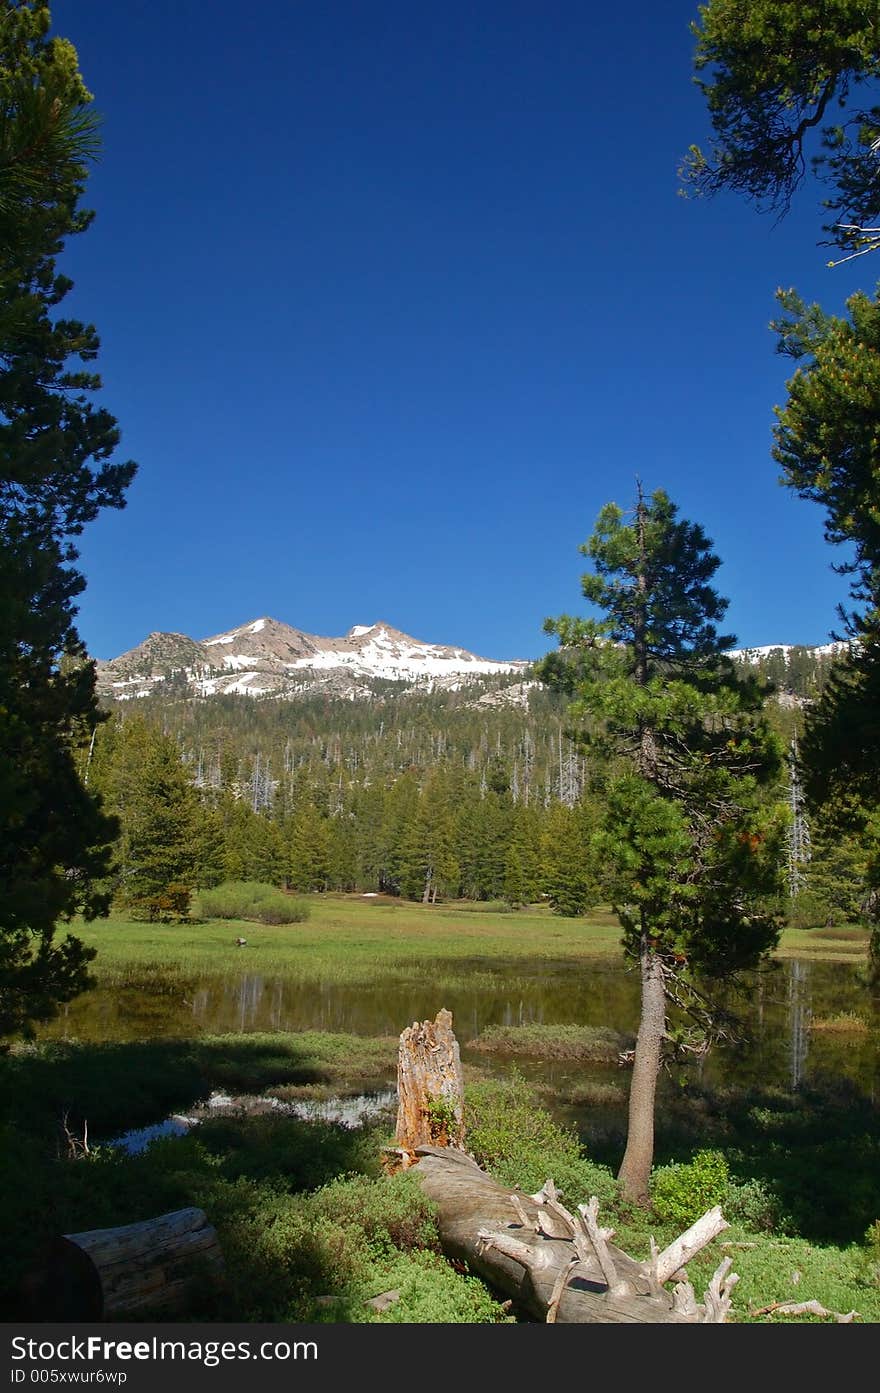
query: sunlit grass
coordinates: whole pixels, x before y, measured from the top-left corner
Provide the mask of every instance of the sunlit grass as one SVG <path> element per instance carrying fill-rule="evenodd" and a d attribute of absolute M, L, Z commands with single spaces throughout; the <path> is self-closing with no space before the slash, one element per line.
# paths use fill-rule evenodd
<path fill-rule="evenodd" d="M 866 1035 L 870 1033 L 870 1026 L 864 1017 L 853 1011 L 842 1011 L 833 1016 L 814 1018 L 810 1023 L 810 1030 L 818 1032 L 848 1035 Z"/>
<path fill-rule="evenodd" d="M 412 977 L 413 968 L 443 965 L 438 986 L 448 990 L 503 972 L 507 983 L 516 976 L 517 962 L 575 964 L 598 959 L 621 959 L 621 928 L 612 912 L 600 908 L 579 919 L 563 918 L 540 906 L 505 912 L 463 903 L 433 906 L 382 898 L 336 895 L 305 896 L 311 910 L 307 922 L 287 925 L 266 925 L 227 919 L 175 925 L 136 923 L 119 916 L 76 926 L 76 933 L 99 951 L 93 968 L 99 984 L 107 987 L 136 979 L 142 970 L 172 972 L 181 977 L 240 975 L 242 971 L 270 973 L 294 981 L 343 985 L 374 984 L 379 973 L 387 983 Z M 776 954 L 777 958 L 808 957 L 850 962 L 867 956 L 868 932 L 854 927 L 783 931 Z M 238 937 L 246 939 L 245 947 L 235 945 Z"/>
<path fill-rule="evenodd" d="M 468 911 L 459 906 L 424 906 L 403 902 L 375 902 L 351 896 L 308 896 L 311 912 L 307 922 L 291 925 L 267 925 L 231 920 L 175 925 L 135 923 L 118 916 L 77 926 L 76 933 L 99 951 L 93 970 L 102 986 L 128 978 L 137 967 L 168 968 L 184 977 L 205 974 L 240 974 L 243 970 L 269 972 L 295 980 L 334 983 L 374 982 L 380 970 L 384 979 L 411 974 L 413 966 L 445 960 L 449 967 L 446 985 L 461 980 L 454 965 L 461 963 L 468 982 L 474 983 L 473 960 L 484 960 L 487 973 L 495 963 L 514 973 L 517 961 L 575 962 L 587 958 L 612 958 L 620 955 L 620 928 L 613 916 L 604 911 L 583 919 L 564 919 L 542 909 L 508 913 Z M 239 936 L 247 941 L 243 948 L 235 944 Z"/>
<path fill-rule="evenodd" d="M 532 1023 L 524 1026 L 493 1026 L 486 1029 L 468 1044 L 471 1049 L 490 1053 L 561 1060 L 575 1060 L 604 1063 L 616 1063 L 624 1044 L 632 1044 L 631 1038 L 626 1041 L 617 1032 L 605 1027 L 581 1026 L 568 1024 L 550 1025 Z"/>
<path fill-rule="evenodd" d="M 867 958 L 870 930 L 854 925 L 809 929 L 783 929 L 775 957 L 782 959 L 813 957 L 825 961 L 840 961 L 850 962 Z"/>

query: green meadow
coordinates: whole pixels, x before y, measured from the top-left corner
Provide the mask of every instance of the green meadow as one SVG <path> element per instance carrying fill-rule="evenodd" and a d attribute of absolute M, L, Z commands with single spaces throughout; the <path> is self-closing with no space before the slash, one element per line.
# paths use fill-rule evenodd
<path fill-rule="evenodd" d="M 509 1323 L 512 1313 L 481 1282 L 444 1262 L 431 1210 L 410 1175 L 385 1176 L 381 1158 L 393 1135 L 393 1110 L 356 1129 L 279 1113 L 211 1117 L 182 1137 L 161 1137 L 136 1156 L 123 1153 L 107 1140 L 185 1109 L 214 1091 L 275 1098 L 280 1104 L 384 1090 L 395 1080 L 397 1035 L 315 1030 L 214 1032 L 183 1025 L 173 1038 L 152 1036 L 147 1013 L 139 1035 L 126 1038 L 46 1038 L 13 1047 L 0 1061 L 0 1177 L 6 1196 L 6 1259 L 0 1289 L 6 1311 L 19 1314 L 22 1283 L 37 1247 L 57 1233 L 107 1227 L 192 1204 L 204 1209 L 217 1230 L 227 1266 L 221 1289 L 194 1290 L 182 1320 Z M 551 1174 L 572 1206 L 596 1194 L 622 1248 L 646 1257 L 653 1237 L 661 1246 L 713 1203 L 721 1203 L 731 1226 L 690 1268 L 698 1293 L 722 1256 L 731 1256 L 741 1279 L 734 1296 L 733 1322 L 779 1323 L 790 1318 L 763 1308 L 794 1299 L 819 1301 L 829 1311 L 861 1321 L 880 1321 L 880 1148 L 875 1105 L 866 1092 L 844 1078 L 821 1079 L 796 1091 L 758 1083 L 711 1088 L 695 1077 L 668 1095 L 658 1119 L 654 1209 L 640 1212 L 621 1202 L 615 1179 L 621 1136 L 601 1123 L 610 1108 L 622 1117 L 627 1077 L 611 1063 L 620 1039 L 605 1026 L 531 1024 L 490 1027 L 474 1040 L 466 1069 L 467 1145 L 482 1165 L 505 1183 L 535 1190 Z M 308 918 L 285 926 L 226 919 L 163 925 L 116 918 L 74 927 L 98 951 L 93 967 L 99 993 L 178 995 L 182 983 L 239 980 L 243 973 L 342 988 L 358 996 L 425 971 L 438 995 L 458 984 L 517 982 L 517 967 L 583 977 L 591 965 L 621 963 L 619 926 L 607 910 L 568 920 L 539 907 L 511 912 L 496 906 L 423 906 L 369 897 L 308 896 Z M 784 932 L 777 956 L 862 965 L 868 936 L 853 926 Z M 870 1001 L 856 1013 L 843 1009 L 816 1023 L 822 1039 L 860 1021 L 858 1039 L 872 1039 Z M 557 1090 L 517 1072 L 540 1060 L 569 1066 L 577 1077 Z M 392 1287 L 400 1298 L 383 1312 L 368 1302 Z M 88 1152 L 70 1145 L 88 1126 Z M 580 1100 L 580 1125 L 567 1108 Z"/>
<path fill-rule="evenodd" d="M 167 925 L 135 922 L 119 916 L 75 926 L 75 933 L 99 952 L 92 971 L 99 981 L 107 981 L 143 965 L 162 966 L 186 974 L 239 972 L 243 965 L 310 981 L 374 982 L 380 973 L 443 959 L 453 971 L 456 963 L 480 958 L 490 970 L 493 963 L 542 960 L 575 964 L 589 958 L 621 959 L 620 928 L 612 912 L 601 908 L 580 919 L 563 918 L 542 907 L 507 912 L 472 904 L 422 905 L 390 899 L 337 895 L 302 896 L 311 910 L 305 923 L 271 925 L 228 919 Z M 867 957 L 868 932 L 859 928 L 845 926 L 834 929 L 784 929 L 775 955 L 781 959 L 798 957 L 837 961 L 858 961 Z M 238 936 L 247 939 L 246 949 L 235 946 Z"/>

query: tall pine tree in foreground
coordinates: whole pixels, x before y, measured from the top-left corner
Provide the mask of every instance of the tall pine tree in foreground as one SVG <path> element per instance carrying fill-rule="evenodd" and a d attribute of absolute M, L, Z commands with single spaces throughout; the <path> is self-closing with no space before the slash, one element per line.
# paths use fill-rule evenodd
<path fill-rule="evenodd" d="M 84 987 L 90 953 L 72 934 L 54 943 L 56 924 L 80 911 L 91 917 L 107 908 L 95 882 L 106 872 L 114 825 L 79 779 L 72 750 L 74 736 L 97 721 L 93 666 L 87 663 L 74 625 L 75 599 L 84 586 L 72 541 L 103 507 L 120 507 L 135 465 L 112 463 L 119 435 L 115 419 L 90 400 L 101 381 L 89 368 L 99 350 L 95 329 L 57 314 L 71 283 L 55 270 L 65 239 L 86 229 L 91 215 L 79 208 L 96 129 L 72 45 L 49 36 L 50 16 L 46 0 L 0 0 L 0 1035 L 26 1030 Z"/>
<path fill-rule="evenodd" d="M 799 361 L 784 408 L 777 410 L 774 457 L 783 467 L 783 483 L 825 508 L 825 539 L 846 546 L 849 557 L 834 568 L 853 577 L 851 594 L 857 609 L 841 616 L 854 643 L 817 703 L 809 708 L 801 754 L 807 799 L 831 835 L 856 842 L 864 868 L 860 913 L 871 926 L 870 973 L 880 982 L 880 737 L 876 713 L 880 696 L 880 470 L 878 466 L 878 424 L 880 420 L 880 295 L 854 294 L 847 302 L 848 318 L 831 317 L 790 290 L 777 294 L 784 314 L 776 323 L 779 351 Z M 707 154 L 692 145 L 681 174 L 692 191 L 711 194 L 731 189 L 778 213 L 786 213 L 796 190 L 811 173 L 827 185 L 825 234 L 844 254 L 830 266 L 880 252 L 880 110 L 875 97 L 880 68 L 880 11 L 875 0 L 804 0 L 795 5 L 768 0 L 707 0 L 694 26 L 696 79 L 706 99 L 714 139 Z"/>
<path fill-rule="evenodd" d="M 720 563 L 700 526 L 680 519 L 666 494 L 658 490 L 647 500 L 640 491 L 630 519 L 612 502 L 601 511 L 592 537 L 581 549 L 594 565 L 582 582 L 583 594 L 604 616 L 594 620 L 563 616 L 544 625 L 561 646 L 540 665 L 544 681 L 570 688 L 575 698 L 570 710 L 584 741 L 601 747 L 609 761 L 605 811 L 593 844 L 606 892 L 624 928 L 624 952 L 640 964 L 641 1008 L 630 1093 L 627 1144 L 619 1176 L 626 1197 L 646 1204 L 653 1160 L 655 1095 L 665 1045 L 674 1039 L 669 1007 L 676 1006 L 705 1039 L 719 1021 L 712 988 L 759 964 L 778 941 L 779 922 L 760 907 L 762 898 L 779 890 L 785 814 L 764 792 L 781 770 L 781 749 L 762 716 L 762 691 L 754 680 L 742 679 L 725 653 L 734 640 L 715 630 L 727 607 L 710 584 Z"/>
<path fill-rule="evenodd" d="M 777 294 L 783 313 L 773 325 L 779 335 L 779 351 L 797 361 L 785 408 L 778 409 L 773 456 L 783 466 L 783 481 L 801 497 L 818 503 L 825 509 L 825 540 L 847 550 L 833 568 L 850 579 L 851 609 L 839 608 L 839 615 L 850 646 L 817 699 L 807 708 L 801 754 L 803 781 L 809 807 L 839 839 L 855 838 L 863 850 L 860 914 L 871 926 L 870 975 L 880 982 L 880 466 L 880 298 L 857 293 L 847 300 L 848 318 L 825 315 L 817 304 L 807 306 L 793 290 Z"/>

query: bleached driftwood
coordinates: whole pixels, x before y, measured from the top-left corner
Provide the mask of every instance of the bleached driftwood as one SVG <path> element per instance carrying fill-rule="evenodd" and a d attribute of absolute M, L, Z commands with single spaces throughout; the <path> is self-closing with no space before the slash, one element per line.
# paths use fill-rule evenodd
<path fill-rule="evenodd" d="M 595 1196 L 574 1215 L 565 1208 L 551 1180 L 534 1196 L 500 1185 L 461 1150 L 423 1145 L 414 1148 L 417 1161 L 412 1171 L 436 1207 L 441 1244 L 448 1257 L 463 1262 L 498 1291 L 511 1298 L 521 1312 L 536 1319 L 561 1323 L 725 1322 L 730 1308 L 730 1294 L 737 1279 L 726 1257 L 717 1270 L 700 1304 L 686 1280 L 679 1281 L 672 1292 L 662 1282 L 680 1271 L 683 1259 L 693 1257 L 727 1226 L 719 1211 L 711 1211 L 661 1253 L 655 1247 L 649 1260 L 637 1261 L 610 1242 L 614 1231 L 600 1227 Z"/>
<path fill-rule="evenodd" d="M 830 1310 L 821 1305 L 816 1299 L 802 1302 L 775 1302 L 751 1312 L 753 1316 L 769 1314 L 793 1316 L 815 1315 L 822 1318 L 833 1317 L 837 1323 L 852 1323 L 859 1315 L 858 1311 L 852 1310 L 846 1313 L 841 1313 Z"/>

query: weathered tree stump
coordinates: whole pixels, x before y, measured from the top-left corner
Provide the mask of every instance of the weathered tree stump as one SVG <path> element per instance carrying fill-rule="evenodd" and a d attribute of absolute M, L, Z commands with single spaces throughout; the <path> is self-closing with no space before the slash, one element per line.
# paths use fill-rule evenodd
<path fill-rule="evenodd" d="M 599 1227 L 597 1197 L 572 1214 L 564 1207 L 551 1178 L 536 1196 L 497 1183 L 463 1149 L 463 1084 L 458 1045 L 453 1033 L 451 1012 L 441 1009 L 434 1021 L 416 1022 L 401 1034 L 398 1059 L 398 1111 L 395 1148 L 404 1167 L 411 1167 L 427 1197 L 434 1202 L 441 1245 L 447 1257 L 464 1265 L 510 1299 L 522 1314 L 548 1322 L 583 1323 L 705 1323 L 726 1321 L 737 1276 L 730 1272 L 731 1258 L 719 1264 L 700 1305 L 682 1269 L 685 1263 L 728 1226 L 717 1206 L 660 1253 L 652 1242 L 650 1260 L 639 1262 L 609 1243 L 614 1231 Z M 672 1293 L 663 1284 L 674 1277 L 678 1283 Z"/>
<path fill-rule="evenodd" d="M 731 1258 L 721 1262 L 700 1305 L 683 1275 L 671 1293 L 662 1284 L 727 1226 L 719 1208 L 710 1211 L 662 1253 L 655 1249 L 647 1262 L 639 1262 L 609 1243 L 614 1232 L 599 1227 L 596 1197 L 572 1215 L 561 1203 L 551 1179 L 535 1197 L 508 1188 L 491 1178 L 462 1150 L 418 1145 L 413 1173 L 436 1207 L 441 1246 L 448 1257 L 461 1262 L 514 1302 L 519 1311 L 538 1320 L 561 1323 L 704 1323 L 725 1321 L 731 1305 L 731 1291 L 738 1278 L 730 1272 Z"/>
<path fill-rule="evenodd" d="M 30 1320 L 82 1320 L 123 1317 L 149 1311 L 172 1312 L 184 1307 L 196 1281 L 219 1277 L 224 1264 L 216 1232 L 200 1208 L 187 1208 L 127 1226 L 68 1234 L 56 1240 L 42 1253 L 24 1283 L 24 1303 Z"/>
<path fill-rule="evenodd" d="M 462 1147 L 464 1139 L 463 1110 L 463 1080 L 458 1043 L 452 1029 L 452 1014 L 443 1008 L 433 1021 L 415 1022 L 400 1035 L 398 1059 L 398 1111 L 395 1137 L 398 1148 L 410 1151 L 421 1145 Z"/>

